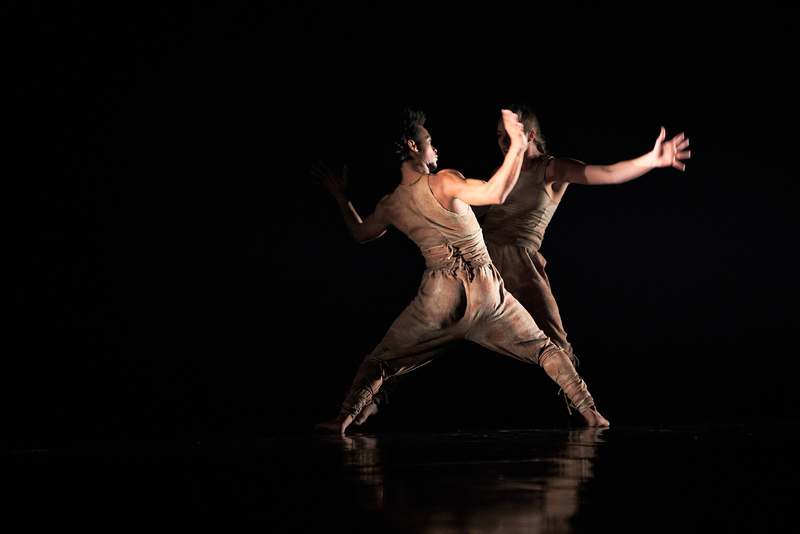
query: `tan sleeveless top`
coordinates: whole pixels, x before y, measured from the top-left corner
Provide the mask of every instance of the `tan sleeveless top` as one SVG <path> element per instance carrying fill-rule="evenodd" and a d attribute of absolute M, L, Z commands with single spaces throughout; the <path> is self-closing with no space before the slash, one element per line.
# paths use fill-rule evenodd
<path fill-rule="evenodd" d="M 438 202 L 430 188 L 428 175 L 423 175 L 411 185 L 398 185 L 394 192 L 401 204 L 401 220 L 395 225 L 418 245 L 425 259 L 427 270 L 454 270 L 460 268 L 483 267 L 491 263 L 483 238 L 481 228 L 472 210 L 462 216 L 446 209 Z"/>
<path fill-rule="evenodd" d="M 483 230 L 486 241 L 502 245 L 514 245 L 536 250 L 541 246 L 545 231 L 558 206 L 558 202 L 554 202 L 545 190 L 545 173 L 547 165 L 553 158 L 548 155 L 538 159 L 531 168 L 521 172 L 517 183 L 503 204 L 493 205 L 489 210 L 483 222 Z"/>

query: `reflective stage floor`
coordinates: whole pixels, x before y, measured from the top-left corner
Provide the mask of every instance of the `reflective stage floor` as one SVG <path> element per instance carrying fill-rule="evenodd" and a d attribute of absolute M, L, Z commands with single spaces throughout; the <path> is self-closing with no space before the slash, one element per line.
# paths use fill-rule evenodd
<path fill-rule="evenodd" d="M 615 427 L 599 431 L 583 428 L 432 432 L 356 432 L 345 437 L 311 433 L 231 440 L 166 442 L 3 452 L 4 485 L 13 496 L 5 501 L 5 518 L 20 516 L 28 532 L 39 526 L 113 530 L 125 529 L 185 532 L 201 527 L 215 531 L 304 532 L 532 533 L 585 532 L 766 532 L 796 523 L 799 428 L 795 424 L 755 426 Z"/>

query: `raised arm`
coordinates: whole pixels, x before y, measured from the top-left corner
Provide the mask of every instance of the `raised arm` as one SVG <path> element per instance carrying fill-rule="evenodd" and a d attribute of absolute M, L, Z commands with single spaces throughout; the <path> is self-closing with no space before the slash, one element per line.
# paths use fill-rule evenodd
<path fill-rule="evenodd" d="M 312 172 L 317 176 L 319 184 L 326 188 L 334 197 L 340 207 L 346 226 L 355 240 L 360 243 L 365 243 L 381 237 L 386 231 L 390 223 L 389 211 L 390 195 L 385 196 L 378 204 L 374 212 L 363 221 L 347 197 L 347 169 L 345 165 L 341 175 L 334 174 L 323 166 L 312 168 Z"/>
<path fill-rule="evenodd" d="M 502 110 L 503 118 L 505 127 L 511 138 L 511 146 L 502 164 L 490 179 L 486 182 L 474 179 L 465 179 L 458 171 L 445 170 L 437 174 L 437 179 L 434 186 L 437 199 L 444 204 L 449 200 L 456 199 L 474 206 L 482 206 L 503 203 L 518 179 L 528 141 L 524 133 L 522 124 L 518 122 L 516 114 L 506 110 Z"/>
<path fill-rule="evenodd" d="M 673 167 L 682 171 L 686 168 L 682 160 L 690 158 L 692 153 L 687 149 L 689 142 L 682 132 L 667 142 L 665 130 L 662 126 L 661 132 L 657 139 L 652 151 L 632 160 L 623 161 L 610 165 L 588 165 L 576 160 L 561 158 L 555 159 L 551 168 L 552 172 L 548 171 L 548 181 L 559 181 L 589 185 L 615 184 L 623 183 L 642 176 L 654 168 Z"/>

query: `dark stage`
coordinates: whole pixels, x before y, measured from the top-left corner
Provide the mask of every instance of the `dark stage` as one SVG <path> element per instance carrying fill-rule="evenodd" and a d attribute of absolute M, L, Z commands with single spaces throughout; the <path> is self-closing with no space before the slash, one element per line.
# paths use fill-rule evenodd
<path fill-rule="evenodd" d="M 600 13 L 545 14 L 529 7 L 514 15 L 468 17 L 429 10 L 422 28 L 411 18 L 337 9 L 326 12 L 257 15 L 234 22 L 223 17 L 114 16 L 96 24 L 77 13 L 64 14 L 61 45 L 44 47 L 35 71 L 47 79 L 26 95 L 61 128 L 36 135 L 31 163 L 53 162 L 52 188 L 36 175 L 32 226 L 41 231 L 14 257 L 23 281 L 8 329 L 13 337 L 2 440 L 3 483 L 17 497 L 6 506 L 23 514 L 29 525 L 52 521 L 115 528 L 129 524 L 185 530 L 188 525 L 252 526 L 278 532 L 360 528 L 389 532 L 683 532 L 771 530 L 790 513 L 797 471 L 796 336 L 798 322 L 797 241 L 796 83 L 786 70 L 796 55 L 795 39 L 779 13 L 723 12 L 644 13 L 600 22 Z M 649 152 L 663 125 L 669 136 L 685 131 L 693 150 L 685 172 L 660 168 L 621 186 L 570 186 L 549 226 L 541 250 L 566 330 L 581 363 L 578 369 L 612 428 L 584 433 L 543 371 L 466 343 L 410 375 L 376 417 L 344 438 L 316 435 L 314 425 L 335 415 L 357 367 L 416 293 L 424 267 L 418 248 L 395 228 L 365 246 L 354 243 L 330 194 L 312 182 L 311 165 L 349 166 L 351 201 L 364 217 L 399 180 L 387 131 L 396 112 L 406 105 L 424 109 L 441 168 L 456 168 L 469 178 L 488 179 L 502 160 L 495 136 L 498 112 L 513 101 L 529 101 L 539 117 L 552 155 L 603 165 Z"/>
<path fill-rule="evenodd" d="M 141 529 L 312 532 L 363 530 L 394 533 L 437 533 L 758 532 L 783 530 L 792 524 L 796 494 L 798 425 L 706 425 L 702 426 L 526 429 L 512 430 L 356 432 L 345 437 L 304 433 L 276 435 L 264 438 L 154 441 L 104 447 L 84 447 L 4 453 L 4 482 L 14 488 L 13 496 L 5 501 L 6 517 L 20 515 L 27 529 L 75 524 L 84 529 Z"/>

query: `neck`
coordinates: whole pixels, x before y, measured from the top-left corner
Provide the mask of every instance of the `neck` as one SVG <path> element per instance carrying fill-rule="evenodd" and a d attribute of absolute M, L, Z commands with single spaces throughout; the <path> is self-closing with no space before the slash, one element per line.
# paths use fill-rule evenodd
<path fill-rule="evenodd" d="M 543 154 L 532 144 L 531 144 L 525 154 L 522 164 L 522 170 L 526 170 L 530 169 L 533 165 Z"/>
<path fill-rule="evenodd" d="M 421 175 L 430 173 L 428 166 L 423 163 L 416 161 L 410 160 L 405 162 L 401 166 L 401 177 L 402 175 L 401 183 L 406 185 L 415 182 Z"/>

